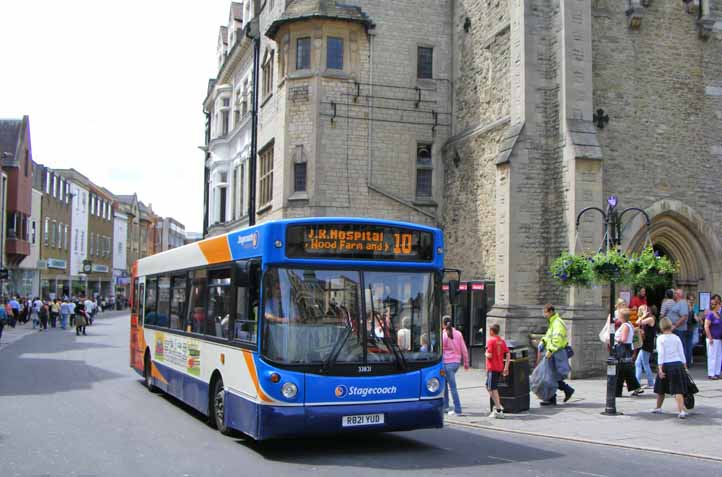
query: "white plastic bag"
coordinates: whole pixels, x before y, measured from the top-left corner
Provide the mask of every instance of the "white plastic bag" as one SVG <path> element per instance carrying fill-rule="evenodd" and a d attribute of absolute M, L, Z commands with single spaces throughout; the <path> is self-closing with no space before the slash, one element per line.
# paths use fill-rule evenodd
<path fill-rule="evenodd" d="M 606 344 L 609 344 L 610 333 L 609 328 L 609 322 L 607 322 L 604 327 L 600 332 L 598 336 L 600 341 Z"/>

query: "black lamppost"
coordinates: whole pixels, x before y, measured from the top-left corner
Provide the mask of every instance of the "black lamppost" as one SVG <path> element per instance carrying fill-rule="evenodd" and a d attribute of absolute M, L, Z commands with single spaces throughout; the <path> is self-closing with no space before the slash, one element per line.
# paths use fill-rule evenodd
<path fill-rule="evenodd" d="M 597 207 L 588 207 L 581 210 L 576 219 L 576 229 L 579 229 L 581 217 L 587 212 L 593 210 L 597 211 L 601 214 L 604 221 L 604 241 L 602 245 L 603 252 L 621 246 L 622 236 L 621 218 L 628 212 L 635 211 L 642 213 L 646 220 L 646 226 L 650 227 L 650 218 L 644 210 L 634 207 L 629 207 L 617 213 L 618 198 L 612 194 L 607 200 L 607 211 Z M 609 307 L 610 322 L 609 333 L 609 356 L 607 360 L 607 382 L 605 411 L 601 414 L 610 416 L 618 415 L 616 407 L 617 366 L 618 362 L 614 354 L 614 338 L 615 331 L 613 323 L 613 319 L 615 308 L 615 280 L 610 278 Z"/>

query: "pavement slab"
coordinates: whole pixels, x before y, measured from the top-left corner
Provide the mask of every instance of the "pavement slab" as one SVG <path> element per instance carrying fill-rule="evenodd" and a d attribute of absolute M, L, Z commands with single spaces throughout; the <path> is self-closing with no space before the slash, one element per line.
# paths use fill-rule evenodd
<path fill-rule="evenodd" d="M 696 396 L 696 405 L 686 420 L 678 419 L 674 399 L 668 395 L 663 406 L 664 414 L 658 415 L 650 412 L 656 405 L 656 395 L 648 388 L 641 396 L 631 397 L 625 390 L 625 396 L 617 399 L 617 411 L 623 414 L 616 416 L 606 416 L 601 414 L 605 407 L 606 378 L 567 381 L 576 391 L 572 400 L 553 407 L 542 407 L 532 393 L 530 410 L 519 414 L 506 414 L 504 419 L 489 418 L 489 395 L 482 385 L 485 381 L 485 371 L 475 369 L 457 372 L 457 382 L 463 413 L 459 416 L 447 416 L 446 423 L 464 426 L 476 425 L 482 428 L 591 443 L 641 449 L 677 455 L 693 456 L 722 462 L 722 381 L 707 380 L 702 364 L 698 364 L 690 370 L 700 391 Z"/>

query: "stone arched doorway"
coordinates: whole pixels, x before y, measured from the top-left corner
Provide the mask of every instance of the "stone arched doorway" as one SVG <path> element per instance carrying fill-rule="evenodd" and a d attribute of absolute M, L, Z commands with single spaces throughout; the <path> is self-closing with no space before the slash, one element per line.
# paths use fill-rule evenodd
<path fill-rule="evenodd" d="M 695 210 L 676 200 L 662 200 L 645 209 L 652 221 L 648 231 L 645 226 L 643 218 L 640 213 L 624 227 L 622 249 L 628 252 L 639 252 L 651 241 L 656 250 L 679 263 L 679 271 L 675 276 L 675 284 L 687 292 L 709 291 L 719 293 L 722 285 L 720 273 L 722 269 L 722 247 L 714 231 Z M 658 289 L 655 294 L 661 293 Z"/>

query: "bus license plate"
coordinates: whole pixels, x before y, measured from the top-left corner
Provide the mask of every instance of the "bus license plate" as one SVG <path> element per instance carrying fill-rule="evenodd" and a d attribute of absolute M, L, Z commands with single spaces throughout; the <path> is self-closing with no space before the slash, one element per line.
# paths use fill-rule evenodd
<path fill-rule="evenodd" d="M 383 413 L 379 414 L 358 415 L 348 416 L 342 416 L 342 427 L 350 427 L 371 425 L 375 425 L 384 424 L 384 414 Z"/>

